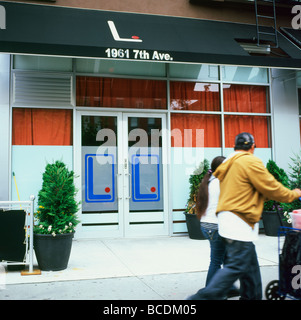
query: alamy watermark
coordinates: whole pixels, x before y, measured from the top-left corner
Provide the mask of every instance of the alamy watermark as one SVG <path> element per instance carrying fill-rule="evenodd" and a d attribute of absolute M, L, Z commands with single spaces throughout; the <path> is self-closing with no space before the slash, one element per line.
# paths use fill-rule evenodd
<path fill-rule="evenodd" d="M 6 289 L 6 275 L 5 268 L 1 263 L 0 266 L 0 290 L 2 290 Z"/>
<path fill-rule="evenodd" d="M 0 6 L 0 29 L 6 29 L 6 11 L 4 7 L 5 6 Z"/>
<path fill-rule="evenodd" d="M 295 30 L 301 29 L 301 5 L 295 5 L 294 7 L 293 5 L 291 12 L 292 14 L 296 14 L 292 19 L 291 24 L 293 29 L 297 29 Z"/>
<path fill-rule="evenodd" d="M 140 128 L 137 128 L 130 131 L 127 138 L 129 145 L 128 154 L 129 152 L 129 163 L 131 163 L 132 159 L 131 155 L 157 155 L 158 157 L 151 157 L 141 156 L 139 162 L 141 164 L 158 164 L 158 158 L 161 156 L 162 148 L 161 140 L 165 138 L 168 140 L 173 142 L 172 146 L 173 152 L 172 158 L 164 157 L 161 159 L 161 163 L 164 164 L 185 165 L 186 174 L 192 174 L 195 168 L 199 166 L 204 160 L 204 129 L 186 129 L 182 130 L 177 128 L 171 130 L 165 129 L 151 129 L 150 132 Z M 98 131 L 96 135 L 96 141 L 100 142 L 100 146 L 97 150 L 97 154 L 110 154 L 117 146 L 117 138 L 116 133 L 111 129 L 105 128 Z M 115 165 L 118 161 L 118 157 L 98 157 L 97 160 L 99 164 L 112 164 L 113 160 Z M 120 164 L 123 164 L 123 159 L 119 158 Z M 134 157 L 135 161 L 138 159 Z"/>
<path fill-rule="evenodd" d="M 291 282 L 292 288 L 296 290 L 301 289 L 301 265 L 295 265 L 292 269 L 291 273 L 294 274 L 296 274 L 297 275 L 293 277 Z"/>

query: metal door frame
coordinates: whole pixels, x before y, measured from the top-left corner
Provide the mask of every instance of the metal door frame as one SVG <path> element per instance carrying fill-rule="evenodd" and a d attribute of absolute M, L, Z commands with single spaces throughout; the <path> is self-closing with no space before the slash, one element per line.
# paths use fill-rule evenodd
<path fill-rule="evenodd" d="M 140 229 L 135 227 L 136 226 L 131 224 L 130 214 L 133 218 L 136 214 L 130 213 L 129 201 L 130 191 L 129 177 L 128 134 L 128 118 L 134 117 L 141 118 L 161 118 L 162 150 L 163 181 L 162 197 L 164 198 L 163 205 L 163 210 L 161 214 L 161 218 L 163 219 L 163 226 L 158 226 L 158 228 L 153 227 L 154 235 L 169 235 L 168 204 L 168 196 L 167 185 L 168 181 L 167 176 L 167 140 L 166 119 L 166 115 L 161 113 L 146 113 L 128 112 L 124 112 L 122 116 L 123 120 L 123 139 L 122 143 L 123 151 L 122 153 L 124 162 L 126 158 L 128 162 L 127 169 L 126 167 L 124 174 L 124 180 L 123 185 L 125 190 L 124 193 L 125 197 L 124 202 L 124 210 L 123 214 L 124 218 L 124 231 L 125 237 L 142 236 L 152 236 L 152 232 L 148 230 L 147 225 L 144 229 L 141 225 Z"/>
<path fill-rule="evenodd" d="M 83 218 L 82 210 L 80 207 L 79 215 L 80 223 L 77 228 L 77 237 L 82 238 L 130 237 L 145 236 L 152 236 L 152 232 L 145 232 L 148 230 L 135 231 L 131 229 L 129 215 L 129 201 L 128 196 L 130 192 L 129 187 L 128 171 L 124 168 L 124 161 L 128 155 L 128 118 L 132 117 L 149 118 L 160 118 L 162 126 L 162 154 L 163 176 L 163 188 L 162 192 L 164 200 L 163 204 L 164 208 L 162 214 L 164 218 L 164 222 L 161 230 L 153 235 L 169 235 L 168 195 L 167 186 L 168 182 L 167 173 L 167 144 L 166 115 L 161 113 L 140 113 L 128 111 L 114 111 L 110 112 L 106 111 L 77 110 L 75 118 L 74 157 L 74 171 L 76 176 L 75 183 L 78 190 L 77 197 L 77 201 L 82 201 L 82 150 L 81 146 L 82 132 L 82 116 L 98 116 L 117 117 L 117 143 L 118 147 L 117 156 L 117 180 L 118 214 L 119 218 L 118 223 L 118 228 L 115 230 L 92 230 L 88 231 L 82 226 Z"/>

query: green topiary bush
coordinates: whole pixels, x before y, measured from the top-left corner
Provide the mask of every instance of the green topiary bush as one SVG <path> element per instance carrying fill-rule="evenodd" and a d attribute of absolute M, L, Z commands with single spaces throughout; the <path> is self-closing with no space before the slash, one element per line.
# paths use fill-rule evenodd
<path fill-rule="evenodd" d="M 74 171 L 69 171 L 64 163 L 60 161 L 56 161 L 55 163 L 46 165 L 45 171 L 43 174 L 43 179 L 42 188 L 39 192 L 38 197 L 38 209 L 35 214 L 36 224 L 34 228 L 34 233 L 45 234 L 51 234 L 54 236 L 65 233 L 74 232 L 76 226 L 79 222 L 77 216 L 77 212 L 79 208 L 79 203 L 76 202 L 75 198 L 77 191 L 74 184 Z"/>

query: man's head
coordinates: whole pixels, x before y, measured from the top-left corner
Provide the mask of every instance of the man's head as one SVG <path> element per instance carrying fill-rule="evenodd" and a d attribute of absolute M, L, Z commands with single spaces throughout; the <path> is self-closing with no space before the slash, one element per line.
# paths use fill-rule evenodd
<path fill-rule="evenodd" d="M 238 134 L 235 139 L 235 143 L 234 150 L 239 150 L 250 151 L 248 152 L 254 151 L 255 145 L 254 136 L 247 132 L 243 132 L 239 134 Z"/>

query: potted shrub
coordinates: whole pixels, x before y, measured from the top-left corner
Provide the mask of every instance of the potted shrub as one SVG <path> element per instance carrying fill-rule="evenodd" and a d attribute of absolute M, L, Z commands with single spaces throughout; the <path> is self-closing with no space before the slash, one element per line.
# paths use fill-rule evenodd
<path fill-rule="evenodd" d="M 290 189 L 301 188 L 301 154 L 299 151 L 299 154 L 295 154 L 293 158 L 291 156 L 292 164 L 288 164 L 291 171 L 289 174 L 289 185 Z M 299 209 L 301 208 L 301 204 L 300 200 L 296 200 L 290 203 L 286 203 L 282 205 L 284 211 L 284 225 L 286 226 L 290 226 L 292 225 L 292 221 L 291 217 L 289 213 Z"/>
<path fill-rule="evenodd" d="M 79 222 L 76 214 L 78 210 L 79 203 L 75 200 L 76 191 L 74 183 L 74 171 L 69 171 L 64 163 L 59 160 L 52 164 L 47 164 L 43 177 L 42 187 L 38 195 L 38 209 L 35 214 L 36 223 L 34 229 L 34 249 L 40 270 L 53 271 L 63 270 L 67 268 L 71 250 L 72 242 L 76 226 Z"/>
<path fill-rule="evenodd" d="M 196 215 L 195 208 L 197 195 L 199 186 L 203 178 L 210 167 L 207 159 L 204 159 L 204 161 L 200 163 L 199 167 L 195 169 L 192 175 L 190 175 L 189 182 L 190 186 L 189 195 L 184 213 L 186 218 L 186 223 L 189 236 L 192 239 L 205 239 L 202 232 L 200 228 L 200 222 Z"/>
<path fill-rule="evenodd" d="M 263 225 L 264 225 L 265 234 L 269 236 L 277 236 L 279 227 L 283 225 L 284 216 L 283 209 L 284 203 L 280 203 L 272 200 L 265 202 L 263 211 L 262 216 Z M 274 176 L 276 180 L 283 184 L 285 187 L 289 187 L 289 180 L 288 176 L 285 171 L 281 168 L 279 168 L 277 164 L 273 160 L 269 160 L 266 167 L 269 172 Z"/>

